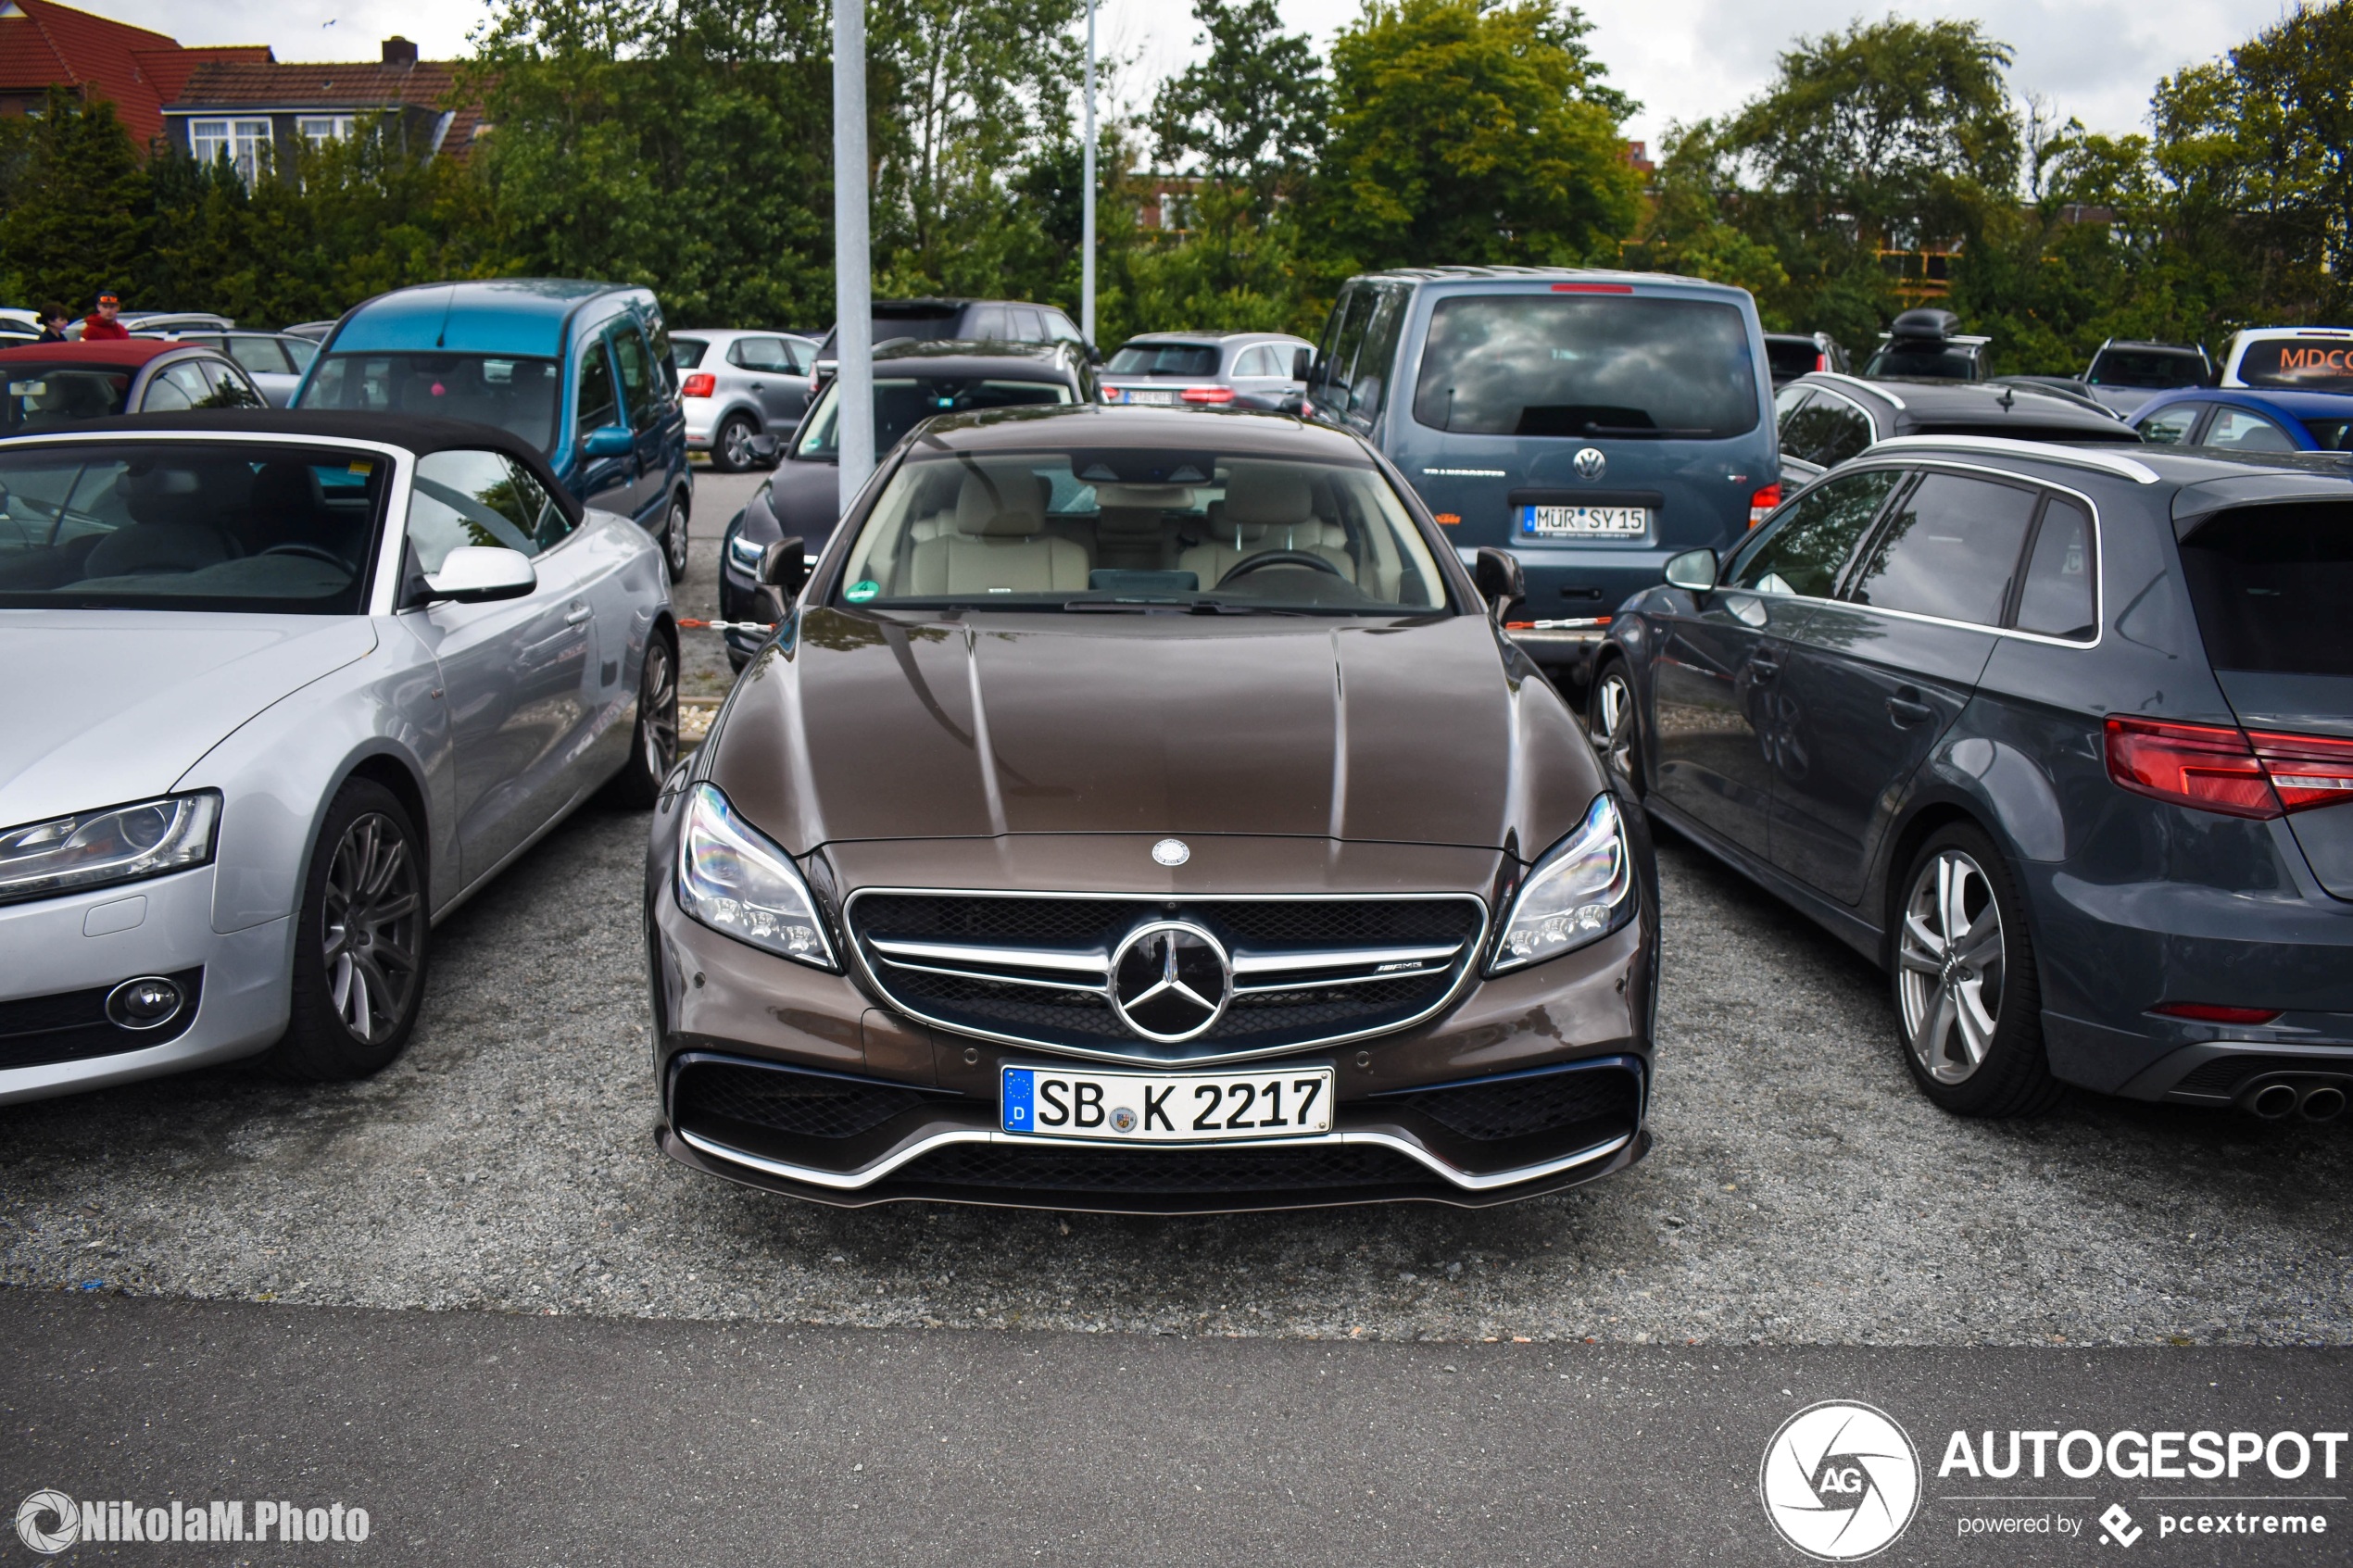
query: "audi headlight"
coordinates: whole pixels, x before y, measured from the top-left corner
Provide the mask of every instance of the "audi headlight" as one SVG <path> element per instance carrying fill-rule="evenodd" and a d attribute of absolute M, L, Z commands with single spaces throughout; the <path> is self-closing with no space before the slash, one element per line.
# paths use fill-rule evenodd
<path fill-rule="evenodd" d="M 207 791 L 80 813 L 0 832 L 0 903 L 56 896 L 103 885 L 142 879 L 204 864 L 211 859 L 222 797 Z"/>
<path fill-rule="evenodd" d="M 1622 822 L 1610 794 L 1597 796 L 1581 824 L 1544 855 L 1529 874 L 1512 906 L 1488 973 L 1497 974 L 1547 960 L 1587 944 L 1623 924 L 1634 911 L 1631 857 Z"/>
<path fill-rule="evenodd" d="M 788 855 L 744 822 L 719 789 L 705 782 L 690 791 L 677 868 L 676 891 L 681 909 L 694 920 L 739 941 L 824 970 L 837 970 L 814 901 Z"/>

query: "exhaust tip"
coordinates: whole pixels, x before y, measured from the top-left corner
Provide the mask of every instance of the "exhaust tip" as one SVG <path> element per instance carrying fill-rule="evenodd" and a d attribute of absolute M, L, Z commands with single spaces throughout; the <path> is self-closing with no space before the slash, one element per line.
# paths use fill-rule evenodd
<path fill-rule="evenodd" d="M 2295 1087 L 2284 1082 L 2272 1082 L 2257 1090 L 2246 1100 L 2246 1107 L 2254 1115 L 2268 1120 L 2283 1119 L 2297 1109 L 2299 1098 Z"/>
<path fill-rule="evenodd" d="M 2347 1098 L 2343 1090 L 2337 1086 L 2323 1084 L 2311 1088 L 2305 1093 L 2298 1104 L 2298 1110 L 2305 1120 L 2317 1123 L 2332 1121 L 2346 1109 Z"/>

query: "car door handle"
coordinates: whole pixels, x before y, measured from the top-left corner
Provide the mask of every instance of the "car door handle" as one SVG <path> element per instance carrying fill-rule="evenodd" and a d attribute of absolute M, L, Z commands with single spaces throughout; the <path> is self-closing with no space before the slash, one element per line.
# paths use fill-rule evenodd
<path fill-rule="evenodd" d="M 1777 659 L 1760 653 L 1752 656 L 1749 661 L 1750 670 L 1758 679 L 1768 679 L 1777 674 L 1782 667 Z"/>
<path fill-rule="evenodd" d="M 1892 721 L 1900 728 L 1926 721 L 1933 716 L 1933 709 L 1919 699 L 1920 695 L 1916 688 L 1907 685 L 1897 688 L 1897 693 L 1886 698 L 1886 707 Z"/>
<path fill-rule="evenodd" d="M 568 608 L 565 617 L 565 625 L 577 625 L 588 620 L 592 613 L 590 606 L 584 602 L 575 601 Z"/>

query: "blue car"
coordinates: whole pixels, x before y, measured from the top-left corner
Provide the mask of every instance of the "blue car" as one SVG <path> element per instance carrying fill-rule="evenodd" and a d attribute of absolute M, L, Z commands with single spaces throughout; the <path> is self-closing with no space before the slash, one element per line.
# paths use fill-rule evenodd
<path fill-rule="evenodd" d="M 583 504 L 632 518 L 659 541 L 673 582 L 685 572 L 692 495 L 684 415 L 662 309 L 648 288 L 565 280 L 509 279 L 414 286 L 376 296 L 349 310 L 336 324 L 293 398 L 294 408 L 431 415 L 501 426 L 544 454 L 558 479 Z"/>
<path fill-rule="evenodd" d="M 1615 606 L 1658 583 L 1667 559 L 1695 547 L 1727 549 L 1779 502 L 1780 460 L 1768 354 L 1753 299 L 1742 289 L 1680 277 L 1589 270 L 1450 267 L 1399 270 L 1351 279 L 1337 299 L 1311 370 L 1306 397 L 1311 417 L 1358 432 L 1404 472 L 1467 563 L 1483 546 L 1510 551 L 1526 573 L 1527 597 L 1509 611 L 1511 635 L 1537 660 L 1580 675 Z"/>
<path fill-rule="evenodd" d="M 2153 398 L 2133 421 L 2145 442 L 2153 445 L 2212 446 L 2245 451 L 2353 452 L 2353 394 L 2244 389 L 2193 389 Z"/>

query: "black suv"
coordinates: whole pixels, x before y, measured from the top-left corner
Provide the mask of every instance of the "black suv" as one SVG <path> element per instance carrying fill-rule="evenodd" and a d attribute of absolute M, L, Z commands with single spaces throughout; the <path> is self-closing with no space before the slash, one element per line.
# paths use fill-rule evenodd
<path fill-rule="evenodd" d="M 1906 1059 L 1926 1095 L 1950 1111 L 1997 1116 L 2041 1109 L 2068 1083 L 2123 1097 L 2330 1118 L 2353 1085 L 2353 644 L 2342 625 L 2353 591 L 2353 476 L 2335 459 L 1898 437 L 1799 492 L 1725 559 L 1699 550 L 1668 563 L 1666 583 L 1621 608 L 1597 661 L 1590 719 L 1597 744 L 1650 812 L 1881 963 L 1891 976 Z"/>
<path fill-rule="evenodd" d="M 1988 437 L 2045 442 L 2108 444 L 2138 442 L 2138 434 L 2120 418 L 2078 397 L 2007 383 L 1886 383 L 1818 371 L 1785 383 L 1774 395 L 1784 485 L 1791 490 L 1890 437 L 1919 435 Z"/>

